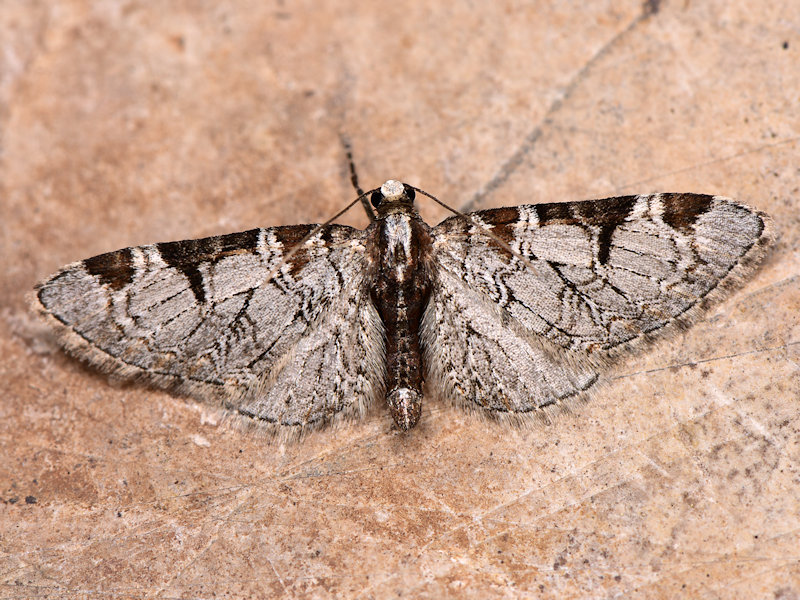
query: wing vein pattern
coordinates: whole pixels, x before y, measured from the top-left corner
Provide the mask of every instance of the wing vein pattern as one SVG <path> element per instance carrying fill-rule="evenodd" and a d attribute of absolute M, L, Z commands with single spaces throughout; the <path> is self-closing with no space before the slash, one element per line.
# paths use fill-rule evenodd
<path fill-rule="evenodd" d="M 688 324 L 747 276 L 763 256 L 772 237 L 771 222 L 767 215 L 725 198 L 693 194 L 653 194 L 599 200 L 491 209 L 449 218 L 434 228 L 434 290 L 422 322 L 429 382 L 438 393 L 469 408 L 478 406 L 496 413 L 520 414 L 562 403 L 588 389 L 597 379 L 597 370 L 622 352 L 633 350 Z M 486 229 L 509 246 L 513 254 L 486 233 Z"/>
<path fill-rule="evenodd" d="M 215 402 L 247 418 L 269 424 L 300 428 L 341 415 L 362 413 L 368 403 L 382 395 L 385 367 L 382 323 L 369 298 L 369 281 L 374 267 L 365 249 L 365 232 L 336 224 L 321 228 L 285 261 L 284 256 L 315 227 L 310 225 L 257 229 L 229 235 L 128 248 L 69 265 L 37 289 L 38 302 L 61 336 L 63 343 L 76 355 L 122 378 L 142 378 L 155 385 Z"/>

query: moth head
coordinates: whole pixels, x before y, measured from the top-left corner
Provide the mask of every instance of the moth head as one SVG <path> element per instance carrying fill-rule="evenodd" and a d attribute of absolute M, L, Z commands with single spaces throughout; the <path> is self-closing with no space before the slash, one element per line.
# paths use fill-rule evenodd
<path fill-rule="evenodd" d="M 415 198 L 415 191 L 413 187 L 395 180 L 388 180 L 378 189 L 372 192 L 370 199 L 372 206 L 377 209 L 380 213 L 391 212 L 391 207 L 401 207 L 412 206 Z"/>

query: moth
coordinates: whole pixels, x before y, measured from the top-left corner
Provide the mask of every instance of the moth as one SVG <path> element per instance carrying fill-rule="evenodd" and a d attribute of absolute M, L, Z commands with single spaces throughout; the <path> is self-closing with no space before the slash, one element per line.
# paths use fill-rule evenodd
<path fill-rule="evenodd" d="M 411 430 L 420 420 L 424 390 L 464 407 L 501 418 L 544 417 L 579 398 L 598 381 L 598 371 L 621 355 L 688 324 L 743 281 L 762 259 L 774 233 L 769 216 L 725 197 L 695 194 L 657 194 L 489 209 L 451 217 L 432 228 L 421 219 L 413 203 L 420 189 L 391 180 L 366 193 L 378 214 L 365 230 L 335 224 L 270 227 L 206 238 L 125 248 L 70 264 L 36 286 L 34 303 L 71 354 L 119 377 L 136 379 L 216 404 L 272 431 L 300 431 L 336 418 L 361 415 L 369 404 L 384 399 L 399 430 Z"/>

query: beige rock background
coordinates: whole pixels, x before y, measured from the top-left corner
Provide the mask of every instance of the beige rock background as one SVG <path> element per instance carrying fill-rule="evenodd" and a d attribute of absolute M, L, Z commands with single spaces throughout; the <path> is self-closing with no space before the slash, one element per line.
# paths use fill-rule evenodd
<path fill-rule="evenodd" d="M 800 594 L 800 198 L 800 8 L 795 0 L 756 3 L 738 0 L 565 3 L 462 3 L 334 1 L 217 2 L 13 1 L 0 3 L 0 381 L 0 598 L 514 597 L 797 598 Z M 353 197 L 338 132 L 351 137 L 363 185 L 373 188 L 389 177 L 404 179 L 461 208 L 578 199 L 654 190 L 712 192 L 739 198 L 772 214 L 783 236 L 760 273 L 693 329 L 622 365 L 584 408 L 546 428 L 507 429 L 428 401 L 421 424 L 407 436 L 395 432 L 382 405 L 361 422 L 313 433 L 300 444 L 279 445 L 229 427 L 210 408 L 140 387 L 115 385 L 61 353 L 25 305 L 25 291 L 63 264 L 122 246 L 231 232 L 252 227 L 322 221 Z M 447 215 L 424 201 L 420 210 L 430 223 Z M 340 221 L 363 227 L 366 217 L 355 209 Z"/>

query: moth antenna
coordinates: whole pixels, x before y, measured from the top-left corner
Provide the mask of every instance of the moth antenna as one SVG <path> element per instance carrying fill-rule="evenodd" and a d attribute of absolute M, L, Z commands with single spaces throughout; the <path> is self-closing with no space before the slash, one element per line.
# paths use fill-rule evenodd
<path fill-rule="evenodd" d="M 345 150 L 350 172 L 351 183 L 359 196 L 362 200 L 362 205 L 369 218 L 370 222 L 374 222 L 376 217 L 372 207 L 367 199 L 364 190 L 360 187 L 353 156 L 352 145 L 349 138 L 344 133 L 340 133 L 340 140 Z"/>
<path fill-rule="evenodd" d="M 475 225 L 484 233 L 513 256 L 520 260 L 529 268 L 535 272 L 538 270 L 532 262 L 509 246 L 508 244 L 491 231 L 489 227 L 482 223 L 469 213 L 465 213 L 453 208 L 429 193 L 421 189 L 408 185 L 417 192 L 431 199 L 438 204 L 456 215 L 469 220 Z"/>

